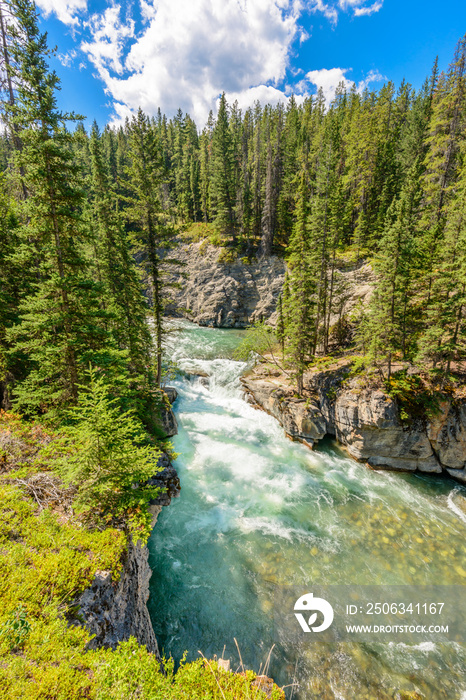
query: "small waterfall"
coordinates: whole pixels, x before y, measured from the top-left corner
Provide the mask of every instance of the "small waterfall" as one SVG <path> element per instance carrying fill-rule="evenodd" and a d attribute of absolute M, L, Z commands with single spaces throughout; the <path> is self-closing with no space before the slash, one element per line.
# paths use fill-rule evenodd
<path fill-rule="evenodd" d="M 276 420 L 244 402 L 239 379 L 247 366 L 231 358 L 242 334 L 237 331 L 200 328 L 182 320 L 169 342 L 181 372 L 175 383 L 180 395 L 174 406 L 180 429 L 174 441 L 182 487 L 181 496 L 162 512 L 149 545 L 153 572 L 149 605 L 160 647 L 178 661 L 187 649 L 189 658 L 197 658 L 199 649 L 206 657 L 222 656 L 236 660 L 236 637 L 246 666 L 258 670 L 265 662 L 272 645 L 276 643 L 269 671 L 278 683 L 286 685 L 295 677 L 300 683 L 292 698 L 392 699 L 396 690 L 417 688 L 429 698 L 460 698 L 466 687 L 463 674 L 465 652 L 432 646 L 407 649 L 402 646 L 345 644 L 333 649 L 316 649 L 297 659 L 293 647 L 280 644 L 281 632 L 273 629 L 273 598 L 277 586 L 321 584 L 465 584 L 458 562 L 464 561 L 464 522 L 455 505 L 450 482 L 409 474 L 376 473 L 348 458 L 333 442 L 314 452 L 286 438 Z M 317 695 L 311 689 L 322 688 Z"/>

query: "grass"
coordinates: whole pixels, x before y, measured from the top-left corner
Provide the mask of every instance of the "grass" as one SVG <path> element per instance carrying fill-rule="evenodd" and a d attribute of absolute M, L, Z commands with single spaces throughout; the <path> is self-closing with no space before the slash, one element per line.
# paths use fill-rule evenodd
<path fill-rule="evenodd" d="M 73 514 L 72 493 L 62 485 L 53 470 L 54 451 L 49 449 L 58 435 L 38 423 L 26 423 L 18 415 L 0 412 L 0 683 L 3 698 L 10 700 L 124 700 L 135 697 L 144 700 L 266 700 L 267 696 L 258 686 L 255 672 L 233 673 L 223 670 L 215 660 L 198 659 L 190 663 L 183 662 L 175 674 L 173 659 L 165 660 L 165 674 L 161 674 L 159 661 L 133 638 L 120 643 L 116 649 L 86 649 L 91 636 L 84 627 L 74 624 L 80 619 L 75 600 L 92 582 L 97 571 L 111 571 L 114 582 L 121 576 L 128 539 L 122 530 L 110 527 L 100 530 L 87 528 Z M 271 700 L 284 700 L 284 693 L 274 685 Z"/>

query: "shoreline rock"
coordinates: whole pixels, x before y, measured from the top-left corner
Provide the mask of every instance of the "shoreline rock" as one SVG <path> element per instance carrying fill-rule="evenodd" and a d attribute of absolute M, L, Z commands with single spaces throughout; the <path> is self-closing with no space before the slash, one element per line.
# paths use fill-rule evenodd
<path fill-rule="evenodd" d="M 147 606 L 150 593 L 149 582 L 153 572 L 148 564 L 149 552 L 148 548 L 130 540 L 122 571 L 118 581 L 113 581 L 111 571 L 98 571 L 91 586 L 83 592 L 76 602 L 79 607 L 77 618 L 91 634 L 95 635 L 88 645 L 91 649 L 102 647 L 116 648 L 119 642 L 128 640 L 132 635 L 151 652 L 156 656 L 163 670 L 162 660 Z M 170 505 L 172 498 L 177 498 L 180 494 L 180 481 L 176 470 L 164 452 L 158 459 L 157 466 L 163 468 L 148 481 L 152 485 L 163 487 L 166 490 L 150 503 L 153 528 L 163 507 Z M 167 388 L 167 394 L 173 403 L 177 396 L 176 390 Z"/>
<path fill-rule="evenodd" d="M 466 483 L 466 401 L 457 406 L 451 401 L 443 402 L 441 412 L 427 423 L 417 418 L 409 427 L 401 422 L 396 402 L 381 390 L 372 390 L 361 388 L 357 379 L 346 379 L 345 368 L 314 373 L 307 378 L 307 388 L 309 396 L 306 400 L 296 398 L 292 389 L 275 377 L 266 378 L 260 367 L 241 379 L 248 401 L 263 409 L 278 420 L 288 436 L 299 440 L 312 448 L 326 435 L 334 437 L 347 450 L 351 457 L 375 469 L 429 473 L 434 474 L 447 474 L 462 483 Z"/>

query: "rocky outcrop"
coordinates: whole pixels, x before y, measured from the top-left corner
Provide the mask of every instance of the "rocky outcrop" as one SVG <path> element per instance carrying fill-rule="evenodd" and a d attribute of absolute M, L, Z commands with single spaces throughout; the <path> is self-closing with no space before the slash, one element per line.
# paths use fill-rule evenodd
<path fill-rule="evenodd" d="M 111 571 L 98 571 L 91 587 L 81 595 L 78 601 L 80 618 L 84 620 L 84 625 L 94 636 L 89 644 L 90 648 L 108 647 L 115 648 L 120 641 L 126 640 L 133 636 L 160 659 L 158 647 L 146 604 L 149 596 L 149 581 L 152 573 L 148 563 L 148 548 L 130 542 L 123 570 L 118 581 L 113 581 Z"/>
<path fill-rule="evenodd" d="M 160 431 L 159 437 L 163 439 L 172 437 L 178 433 L 178 427 L 175 415 L 170 405 L 176 400 L 178 394 L 175 388 L 167 387 L 164 390 L 163 401 L 161 405 L 157 407 L 157 412 L 155 416 L 155 421 Z"/>
<path fill-rule="evenodd" d="M 442 404 L 440 413 L 429 422 L 418 419 L 407 425 L 400 420 L 398 408 L 394 400 L 382 391 L 361 388 L 358 378 L 348 379 L 346 368 L 316 373 L 307 377 L 308 397 L 306 401 L 297 399 L 291 389 L 285 385 L 282 378 L 266 377 L 267 372 L 259 368 L 242 380 L 248 399 L 274 416 L 283 426 L 287 434 L 313 446 L 326 434 L 333 436 L 347 449 L 350 455 L 374 468 L 404 471 L 416 471 L 439 474 L 445 472 L 459 481 L 466 483 L 466 403 L 454 404 L 451 400 Z"/>
<path fill-rule="evenodd" d="M 178 284 L 180 288 L 173 288 L 171 301 L 165 309 L 168 316 L 183 316 L 203 326 L 220 327 L 245 327 L 257 320 L 268 319 L 273 323 L 278 298 L 283 284 L 285 272 L 285 264 L 283 260 L 273 257 L 250 263 L 233 255 L 233 261 L 221 262 L 232 256 L 230 252 L 212 245 L 205 240 L 198 243 L 182 244 L 177 250 L 177 258 L 185 264 L 180 274 L 174 275 L 172 281 Z"/>
<path fill-rule="evenodd" d="M 120 577 L 118 581 L 113 580 L 111 571 L 98 571 L 91 586 L 79 598 L 77 602 L 79 609 L 77 617 L 94 636 L 89 644 L 90 648 L 108 647 L 115 648 L 120 641 L 126 640 L 133 636 L 160 659 L 159 651 L 146 603 L 149 597 L 149 583 L 152 573 L 148 563 L 149 553 L 147 547 L 130 541 Z M 170 504 L 171 498 L 179 496 L 180 490 L 179 478 L 167 455 L 162 455 L 157 464 L 163 469 L 150 480 L 151 485 L 160 485 L 164 490 L 159 497 L 151 502 L 152 523 L 153 527 L 162 507 Z"/>
<path fill-rule="evenodd" d="M 439 462 L 451 476 L 466 484 L 466 402 L 455 404 L 451 401 L 444 401 L 440 407 L 440 412 L 429 423 L 427 427 L 427 435 Z"/>
<path fill-rule="evenodd" d="M 177 498 L 180 494 L 180 481 L 176 470 L 171 463 L 169 458 L 165 453 L 158 459 L 157 467 L 162 470 L 158 472 L 148 481 L 149 485 L 160 487 L 162 489 L 160 495 L 150 502 L 151 506 L 166 506 L 170 504 L 172 498 Z"/>
<path fill-rule="evenodd" d="M 113 580 L 111 571 L 98 571 L 90 588 L 86 589 L 76 602 L 79 610 L 75 620 L 83 624 L 94 637 L 89 644 L 90 648 L 108 647 L 115 648 L 119 642 L 126 640 L 133 636 L 162 662 L 146 603 L 149 597 L 149 583 L 152 573 L 148 563 L 149 552 L 146 546 L 129 541 L 127 552 L 120 577 L 117 581 Z M 150 485 L 158 486 L 162 489 L 159 495 L 151 501 L 150 508 L 153 527 L 163 506 L 168 506 L 173 498 L 179 497 L 180 491 L 180 483 L 178 475 L 168 456 L 163 453 L 156 464 L 159 469 L 149 481 Z M 167 394 L 173 402 L 177 395 L 176 390 L 167 388 Z"/>
<path fill-rule="evenodd" d="M 347 447 L 348 451 L 355 459 L 367 462 L 371 467 L 408 471 L 418 471 L 438 473 L 442 472 L 426 433 L 419 420 L 408 428 L 401 423 L 397 407 L 394 401 L 381 391 L 359 391 L 354 381 L 338 393 L 334 403 L 334 425 L 330 427 L 339 442 Z"/>
<path fill-rule="evenodd" d="M 250 380 L 242 378 L 243 387 L 248 395 L 251 402 L 256 404 L 278 420 L 284 428 L 287 435 L 294 439 L 307 443 L 311 447 L 324 437 L 327 432 L 327 423 L 316 403 L 303 400 L 290 396 L 288 392 L 263 380 Z"/>
<path fill-rule="evenodd" d="M 202 326 L 242 328 L 262 319 L 274 326 L 277 319 L 276 306 L 284 281 L 286 266 L 284 259 L 273 256 L 249 262 L 246 258 L 241 258 L 228 249 L 215 247 L 205 239 L 196 243 L 182 243 L 177 249 L 177 257 L 184 265 L 180 272 L 172 276 L 171 282 L 175 284 L 171 291 L 171 300 L 165 309 L 168 316 L 183 316 Z M 371 295 L 375 278 L 370 264 L 357 264 L 335 272 L 333 282 L 333 311 L 330 320 L 332 326 L 340 322 L 360 303 L 366 305 Z"/>

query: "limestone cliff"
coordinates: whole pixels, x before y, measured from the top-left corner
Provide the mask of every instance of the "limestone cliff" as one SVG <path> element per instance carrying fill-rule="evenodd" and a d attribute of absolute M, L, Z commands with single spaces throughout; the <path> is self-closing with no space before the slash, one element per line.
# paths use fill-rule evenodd
<path fill-rule="evenodd" d="M 286 265 L 284 260 L 275 256 L 249 262 L 244 258 L 238 257 L 231 251 L 211 245 L 206 239 L 196 243 L 182 243 L 177 250 L 177 257 L 184 265 L 180 272 L 172 276 L 171 282 L 176 285 L 171 291 L 171 301 L 165 309 L 168 316 L 184 316 L 202 326 L 242 328 L 262 319 L 274 325 L 277 319 L 276 306 L 284 281 Z M 345 316 L 359 303 L 366 304 L 372 292 L 374 277 L 370 264 L 346 265 L 346 268 L 335 271 L 334 286 L 333 312 L 330 320 L 332 325 Z"/>
<path fill-rule="evenodd" d="M 110 571 L 98 571 L 91 587 L 81 595 L 78 601 L 80 609 L 80 618 L 84 620 L 85 627 L 95 636 L 89 644 L 90 648 L 107 647 L 115 648 L 120 641 L 127 640 L 132 635 L 151 652 L 160 657 L 157 643 L 146 604 L 149 596 L 149 581 L 152 573 L 148 563 L 148 548 L 130 543 L 119 582 L 114 582 Z"/>
<path fill-rule="evenodd" d="M 205 240 L 198 243 L 182 244 L 177 250 L 177 258 L 186 265 L 181 273 L 173 276 L 172 282 L 181 285 L 171 291 L 172 299 L 166 310 L 168 316 L 183 316 L 203 326 L 222 327 L 245 327 L 256 320 L 269 319 L 273 322 L 277 301 L 283 284 L 285 273 L 285 264 L 283 260 L 273 257 L 250 263 L 233 255 L 232 262 L 221 262 L 225 257 L 225 250 L 211 245 Z"/>
<path fill-rule="evenodd" d="M 418 419 L 407 425 L 400 420 L 398 408 L 394 400 L 382 391 L 361 388 L 358 379 L 345 379 L 345 370 L 317 372 L 307 377 L 308 399 L 298 399 L 282 377 L 274 377 L 274 372 L 258 366 L 252 374 L 242 379 L 243 386 L 250 400 L 277 418 L 289 435 L 313 446 L 326 434 L 333 436 L 346 448 L 351 456 L 366 463 L 373 468 L 434 473 L 445 472 L 459 481 L 466 483 L 466 402 L 455 403 L 451 401 L 443 402 L 441 412 L 429 421 Z"/>

